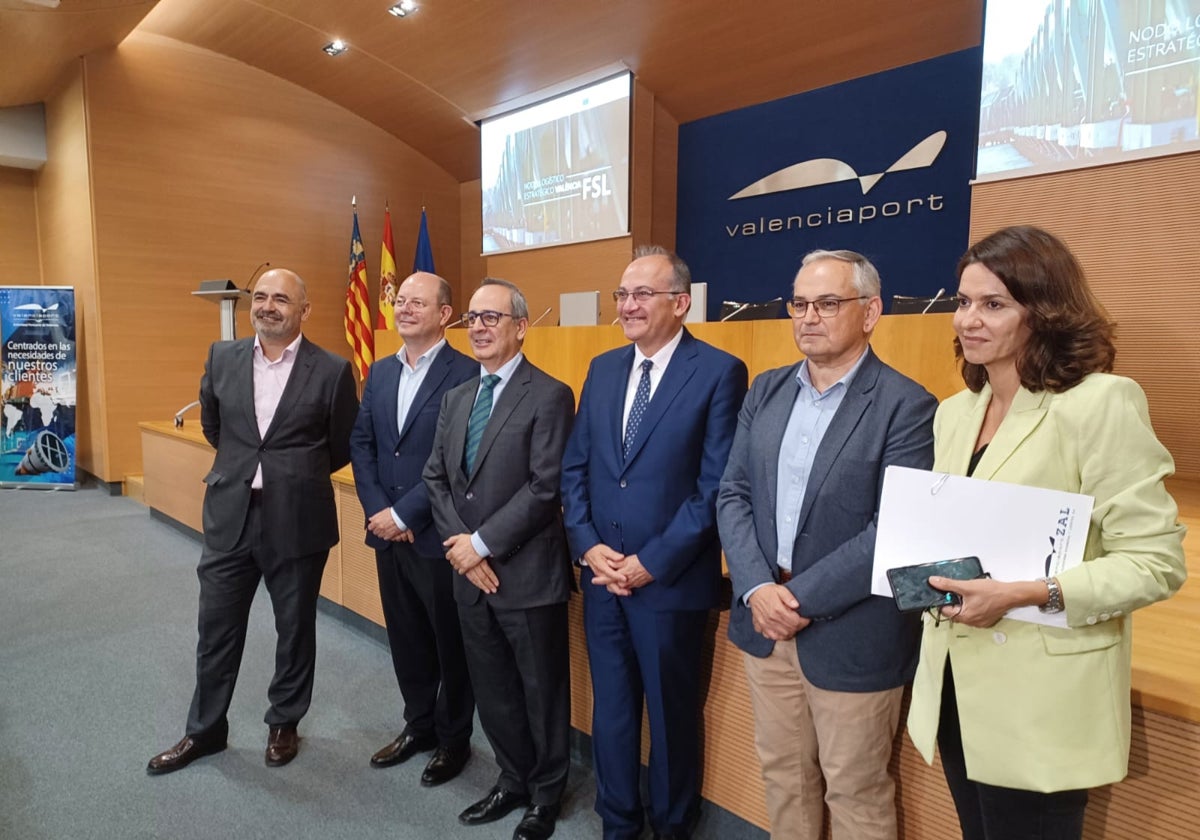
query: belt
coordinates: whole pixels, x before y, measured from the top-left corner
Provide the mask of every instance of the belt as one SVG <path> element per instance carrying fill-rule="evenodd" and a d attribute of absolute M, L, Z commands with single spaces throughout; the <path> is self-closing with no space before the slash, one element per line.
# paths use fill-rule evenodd
<path fill-rule="evenodd" d="M 779 584 L 786 584 L 794 577 L 790 570 L 778 567 L 779 577 Z"/>

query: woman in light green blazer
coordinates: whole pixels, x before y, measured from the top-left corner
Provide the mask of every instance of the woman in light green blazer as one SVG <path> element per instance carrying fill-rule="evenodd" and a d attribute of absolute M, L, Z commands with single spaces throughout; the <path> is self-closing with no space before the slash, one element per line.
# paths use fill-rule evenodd
<path fill-rule="evenodd" d="M 1083 563 L 1052 578 L 1019 582 L 930 580 L 931 586 L 961 595 L 961 605 L 926 618 L 908 722 L 910 736 L 925 759 L 932 763 L 936 741 L 966 840 L 1081 838 L 1088 788 L 1115 782 L 1126 776 L 1130 737 L 1131 612 L 1172 595 L 1187 577 L 1176 505 L 1162 484 L 1174 469 L 1172 457 L 1154 436 L 1143 391 L 1133 380 L 1109 374 L 1113 362 L 1112 324 L 1086 284 L 1078 262 L 1058 239 L 1035 227 L 1004 228 L 973 246 L 960 261 L 955 343 L 968 389 L 944 401 L 935 418 L 935 471 L 1091 495 L 1095 500 Z M 1067 629 L 1007 619 L 1004 613 L 1021 605 L 1066 612 Z"/>

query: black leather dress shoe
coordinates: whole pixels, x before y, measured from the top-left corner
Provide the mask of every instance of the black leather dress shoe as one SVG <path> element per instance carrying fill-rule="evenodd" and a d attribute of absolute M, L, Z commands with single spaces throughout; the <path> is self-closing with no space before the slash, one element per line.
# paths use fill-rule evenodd
<path fill-rule="evenodd" d="M 433 733 L 419 734 L 406 727 L 397 738 L 374 754 L 370 760 L 370 766 L 378 768 L 386 768 L 406 761 L 417 753 L 434 749 L 437 745 L 437 739 Z"/>
<path fill-rule="evenodd" d="M 532 805 L 527 808 L 523 817 L 513 834 L 513 840 L 546 840 L 552 836 L 554 832 L 557 818 L 560 812 L 560 805 Z"/>
<path fill-rule="evenodd" d="M 454 747 L 447 747 L 439 746 L 426 766 L 419 781 L 422 786 L 429 787 L 440 785 L 454 778 L 461 773 L 471 754 L 470 743 Z"/>
<path fill-rule="evenodd" d="M 299 737 L 295 725 L 270 726 L 265 756 L 265 762 L 267 766 L 276 767 L 285 765 L 292 761 L 298 753 Z"/>
<path fill-rule="evenodd" d="M 199 758 L 226 750 L 226 742 L 224 738 L 209 740 L 186 736 L 169 749 L 153 757 L 148 763 L 146 770 L 149 775 L 158 775 L 170 773 L 184 768 Z"/>
<path fill-rule="evenodd" d="M 494 786 L 486 797 L 471 805 L 461 813 L 458 818 L 463 825 L 475 825 L 493 822 L 504 817 L 517 808 L 529 805 L 529 795 L 514 793 L 498 786 Z"/>

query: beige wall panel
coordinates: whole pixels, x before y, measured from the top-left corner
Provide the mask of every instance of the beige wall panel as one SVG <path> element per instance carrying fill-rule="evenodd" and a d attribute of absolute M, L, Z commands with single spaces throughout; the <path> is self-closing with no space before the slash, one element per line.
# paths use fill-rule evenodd
<path fill-rule="evenodd" d="M 1178 474 L 1200 479 L 1200 435 L 1196 434 L 1196 411 L 1200 401 L 1200 295 L 1197 291 L 1195 266 L 1200 259 L 1200 237 L 1196 232 L 1200 202 L 1200 152 L 1157 159 L 978 185 L 972 191 L 971 242 L 1009 224 L 1036 224 L 1063 238 L 1083 264 L 1093 288 L 1118 324 L 1116 372 L 1137 379 L 1148 395 L 1155 431 L 1174 456 Z"/>
<path fill-rule="evenodd" d="M 650 242 L 674 250 L 676 235 L 678 153 L 678 122 L 659 102 L 655 102 L 653 131 L 654 157 L 652 181 L 652 214 L 650 222 Z M 692 268 L 698 282 L 702 280 L 702 265 Z"/>
<path fill-rule="evenodd" d="M 350 197 L 357 194 L 372 300 L 377 298 L 384 202 L 390 202 L 398 265 L 412 264 L 421 208 L 426 205 L 436 265 L 451 276 L 457 275 L 459 255 L 459 185 L 446 173 L 380 129 L 312 93 L 236 61 L 156 36 L 136 33 L 119 48 L 87 58 L 100 297 L 103 304 L 110 457 L 104 479 L 140 470 L 135 422 L 168 415 L 195 398 L 208 344 L 219 336 L 217 308 L 190 295 L 202 279 L 228 277 L 242 285 L 262 260 L 295 269 L 306 279 L 313 307 L 305 335 L 333 352 L 349 356 L 342 323 L 351 225 Z M 239 317 L 239 334 L 250 334 L 245 311 Z"/>
<path fill-rule="evenodd" d="M 620 237 L 585 244 L 569 245 L 502 254 L 492 254 L 487 257 L 487 275 L 515 282 L 523 291 L 528 301 L 532 319 L 536 318 L 549 306 L 554 307 L 544 323 L 556 324 L 559 316 L 559 297 L 560 293 L 596 290 L 600 291 L 600 324 L 607 324 L 616 317 L 616 309 L 610 293 L 619 286 L 621 275 L 630 261 L 632 250 L 631 237 Z"/>
<path fill-rule="evenodd" d="M 34 182 L 35 176 L 32 171 L 0 167 L 0 285 L 41 285 L 41 276 Z"/>
<path fill-rule="evenodd" d="M 106 394 L 104 380 L 104 349 L 96 267 L 84 68 L 82 62 L 71 66 L 54 94 L 46 100 L 47 149 L 48 161 L 35 178 L 39 241 L 44 285 L 73 285 L 76 291 L 77 373 L 77 467 L 107 480 L 120 480 L 125 472 L 140 472 L 138 468 L 112 472 L 107 437 Z M 128 430 L 129 444 L 139 447 L 136 423 Z"/>

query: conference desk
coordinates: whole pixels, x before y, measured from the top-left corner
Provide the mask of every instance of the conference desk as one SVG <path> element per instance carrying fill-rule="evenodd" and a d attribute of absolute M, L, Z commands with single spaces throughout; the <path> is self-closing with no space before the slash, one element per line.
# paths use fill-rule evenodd
<path fill-rule="evenodd" d="M 1086 838 L 1174 838 L 1193 835 L 1200 818 L 1200 670 L 1200 584 L 1192 580 L 1174 599 L 1137 612 L 1133 669 L 1133 740 L 1128 780 L 1093 792 L 1085 834 Z M 740 653 L 727 640 L 728 611 L 713 612 L 707 637 L 703 732 L 703 795 L 709 801 L 760 827 L 767 825 L 761 778 L 753 741 L 753 721 Z M 178 430 L 169 422 L 142 422 L 145 501 L 157 513 L 199 531 L 202 478 L 212 464 L 212 452 L 194 420 Z M 382 626 L 383 620 L 373 553 L 362 541 L 364 517 L 348 467 L 332 476 L 343 540 L 331 552 L 321 590 L 324 597 Z M 919 381 L 941 399 L 962 388 L 950 347 L 950 315 L 890 316 L 882 318 L 872 343 L 881 358 Z M 951 835 L 957 820 L 939 767 L 926 766 L 901 731 L 893 759 L 902 837 L 910 840 Z M 618 327 L 568 328 L 530 328 L 524 348 L 531 361 L 570 385 L 578 397 L 591 357 L 625 342 Z M 751 375 L 795 361 L 796 353 L 788 320 L 688 325 L 694 334 L 746 359 Z M 591 696 L 580 599 L 570 602 L 572 725 L 583 733 L 591 732 Z M 1170 484 L 1190 533 L 1185 544 L 1192 576 L 1200 575 L 1200 482 L 1174 481 Z M 376 357 L 398 350 L 400 341 L 393 332 L 376 332 Z M 468 353 L 465 329 L 448 331 L 449 342 Z"/>

